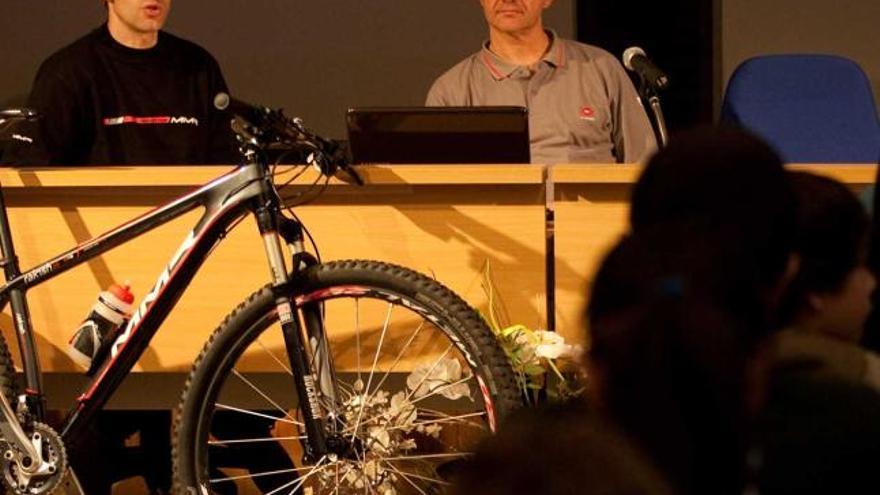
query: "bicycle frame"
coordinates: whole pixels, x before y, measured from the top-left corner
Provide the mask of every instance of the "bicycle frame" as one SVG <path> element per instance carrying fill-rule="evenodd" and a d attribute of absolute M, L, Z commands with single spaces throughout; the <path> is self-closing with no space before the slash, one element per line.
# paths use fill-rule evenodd
<path fill-rule="evenodd" d="M 44 414 L 42 379 L 26 297 L 27 290 L 201 206 L 206 209 L 194 228 L 187 235 L 150 291 L 143 299 L 112 345 L 110 353 L 69 412 L 60 431 L 66 445 L 76 441 L 97 410 L 104 405 L 138 360 L 213 248 L 233 225 L 249 212 L 255 215 L 267 252 L 273 283 L 277 287 L 287 282 L 287 274 L 278 234 L 278 202 L 272 179 L 265 164 L 251 157 L 247 163 L 180 198 L 157 208 L 117 228 L 83 243 L 23 273 L 19 272 L 5 205 L 0 186 L 0 244 L 4 257 L 0 262 L 6 274 L 6 284 L 0 287 L 0 308 L 11 302 L 13 317 L 25 378 L 24 401 L 35 417 L 41 420 Z M 0 418 L 5 438 L 16 439 L 15 431 L 10 432 L 4 413 Z"/>

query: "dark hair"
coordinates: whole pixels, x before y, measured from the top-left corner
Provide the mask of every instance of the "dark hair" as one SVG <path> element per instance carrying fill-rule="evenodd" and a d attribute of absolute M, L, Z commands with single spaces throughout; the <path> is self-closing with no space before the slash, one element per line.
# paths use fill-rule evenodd
<path fill-rule="evenodd" d="M 749 314 L 732 311 L 725 304 L 726 284 L 713 269 L 713 242 L 691 244 L 685 241 L 689 227 L 670 224 L 624 237 L 605 258 L 595 279 L 588 309 L 590 359 L 599 371 L 601 402 L 615 421 L 641 446 L 680 493 L 740 493 L 743 487 L 750 412 L 747 398 L 749 384 L 746 380 L 748 361 L 766 332 Z"/>
<path fill-rule="evenodd" d="M 663 478 L 638 450 L 609 423 L 584 410 L 569 407 L 533 408 L 520 410 L 502 426 L 497 435 L 488 438 L 477 450 L 474 457 L 461 465 L 452 490 L 453 495 L 536 495 L 664 495 L 672 493 Z"/>
<path fill-rule="evenodd" d="M 765 288 L 775 287 L 785 273 L 793 242 L 793 202 L 781 160 L 771 147 L 758 138 L 742 130 L 733 128 L 712 127 L 694 130 L 674 136 L 670 143 L 650 160 L 633 189 L 630 219 L 633 231 L 637 232 L 647 227 L 672 222 L 687 223 L 693 226 L 694 231 L 709 235 L 723 231 L 728 233 L 723 236 L 734 240 L 727 248 L 727 256 L 747 257 L 753 260 L 752 267 L 742 263 L 741 268 L 751 270 L 755 279 Z"/>
<path fill-rule="evenodd" d="M 861 263 L 865 262 L 868 237 L 869 218 L 859 200 L 844 184 L 832 179 L 804 172 L 789 172 L 788 176 L 795 199 L 795 247 L 800 259 L 799 271 L 790 283 L 781 309 L 782 321 L 788 324 L 804 306 L 808 295 L 812 293 L 834 293 L 840 290 L 851 272 Z"/>

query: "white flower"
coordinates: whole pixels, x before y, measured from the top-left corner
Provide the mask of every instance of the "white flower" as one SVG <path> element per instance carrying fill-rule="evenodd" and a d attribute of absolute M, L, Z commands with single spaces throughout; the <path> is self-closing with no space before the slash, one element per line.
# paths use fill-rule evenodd
<path fill-rule="evenodd" d="M 566 343 L 563 337 L 559 333 L 540 330 L 534 332 L 537 342 L 535 348 L 535 352 L 538 357 L 549 359 L 557 359 L 561 357 L 576 357 L 577 347 Z"/>
<path fill-rule="evenodd" d="M 413 370 L 407 378 L 407 385 L 417 399 L 432 393 L 438 393 L 450 400 L 456 400 L 462 397 L 470 397 L 470 389 L 466 383 L 457 383 L 463 380 L 462 366 L 458 360 L 453 358 L 447 358 L 437 363 L 420 365 Z"/>
<path fill-rule="evenodd" d="M 410 401 L 406 399 L 406 395 L 404 391 L 399 391 L 391 398 L 390 405 L 386 413 L 387 418 L 398 426 L 406 427 L 410 427 L 417 417 L 417 412 L 415 407 Z"/>
<path fill-rule="evenodd" d="M 368 435 L 370 440 L 368 442 L 370 449 L 381 454 L 385 454 L 388 453 L 391 441 L 388 431 L 384 427 L 380 427 L 370 427 Z"/>
<path fill-rule="evenodd" d="M 424 427 L 424 433 L 436 439 L 439 439 L 440 433 L 442 429 L 441 425 L 434 423 L 436 424 L 429 424 Z"/>

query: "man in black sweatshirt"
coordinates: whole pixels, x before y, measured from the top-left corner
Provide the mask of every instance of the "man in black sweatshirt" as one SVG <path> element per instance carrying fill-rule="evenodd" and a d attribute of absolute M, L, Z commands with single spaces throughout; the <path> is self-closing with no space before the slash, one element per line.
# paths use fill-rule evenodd
<path fill-rule="evenodd" d="M 41 112 L 41 119 L 15 129 L 20 138 L 8 148 L 2 160 L 17 165 L 235 164 L 237 158 L 228 115 L 213 109 L 213 99 L 217 92 L 228 90 L 217 61 L 205 50 L 191 42 L 161 31 L 170 9 L 171 0 L 104 0 L 108 22 L 49 57 L 39 68 L 27 105 Z M 91 495 L 109 495 L 113 482 L 132 476 L 143 476 L 152 494 L 171 492 L 170 411 L 113 411 L 99 414 L 92 434 L 71 453 L 71 461 L 86 492 Z M 127 449 L 125 441 L 136 432 L 140 435 L 140 447 Z"/>
<path fill-rule="evenodd" d="M 108 16 L 107 23 L 52 55 L 39 68 L 27 105 L 43 115 L 37 124 L 19 130 L 18 134 L 31 138 L 33 143 L 22 140 L 16 141 L 3 160 L 19 165 L 36 164 L 66 165 L 89 164 L 232 164 L 237 159 L 227 116 L 213 108 L 213 96 L 227 87 L 217 62 L 207 51 L 195 44 L 161 30 L 171 6 L 171 0 L 104 0 Z"/>

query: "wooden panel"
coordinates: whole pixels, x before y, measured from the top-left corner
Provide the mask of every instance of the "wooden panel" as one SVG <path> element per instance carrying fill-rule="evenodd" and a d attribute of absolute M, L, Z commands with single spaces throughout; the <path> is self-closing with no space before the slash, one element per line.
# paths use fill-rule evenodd
<path fill-rule="evenodd" d="M 497 285 L 513 321 L 543 327 L 544 317 L 544 207 L 542 167 L 507 165 L 429 166 L 372 166 L 363 170 L 371 185 L 360 188 L 335 182 L 317 202 L 295 209 L 319 244 L 324 260 L 350 258 L 377 259 L 407 266 L 437 278 L 475 306 L 485 311 L 486 300 L 480 285 L 481 271 L 487 260 L 491 263 Z M 107 169 L 0 170 L 16 246 L 24 270 L 91 237 L 100 234 L 223 172 L 229 167 L 116 167 Z M 130 280 L 138 301 L 152 287 L 156 278 L 201 213 L 193 212 L 31 290 L 29 297 L 43 365 L 47 371 L 71 371 L 75 369 L 65 350 L 69 338 L 102 288 L 113 281 Z M 254 221 L 248 219 L 238 226 L 212 254 L 136 368 L 148 371 L 177 371 L 189 368 L 209 333 L 235 305 L 270 279 Z M 8 311 L 0 319 L 7 341 L 13 342 Z M 314 181 L 315 175 L 297 181 L 302 185 Z"/>

